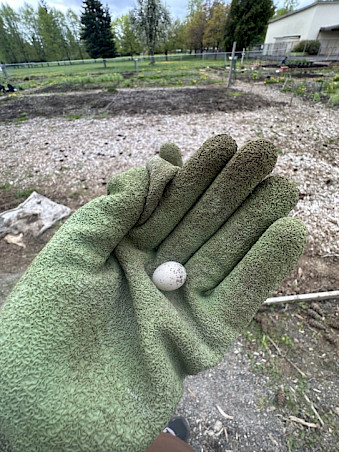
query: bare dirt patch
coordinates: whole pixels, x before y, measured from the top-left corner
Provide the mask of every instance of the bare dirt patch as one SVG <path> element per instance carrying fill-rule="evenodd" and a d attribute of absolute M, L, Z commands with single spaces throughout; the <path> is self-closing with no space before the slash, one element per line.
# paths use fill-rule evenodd
<path fill-rule="evenodd" d="M 87 117 L 103 114 L 108 116 L 125 115 L 138 115 L 142 114 L 153 115 L 162 115 L 166 114 L 176 115 L 213 112 L 218 111 L 230 112 L 235 111 L 251 111 L 276 104 L 257 95 L 249 94 L 245 96 L 240 92 L 233 90 L 226 91 L 222 86 L 204 88 L 194 88 L 139 90 L 132 90 L 126 89 L 111 93 L 102 91 L 81 93 L 42 94 L 14 97 L 5 102 L 1 103 L 0 121 L 8 121 L 19 118 L 23 115 L 29 119 L 38 117 L 51 118 L 62 116 L 78 115 Z"/>
<path fill-rule="evenodd" d="M 277 290 L 278 294 L 287 294 L 333 290 L 338 288 L 338 221 L 335 211 L 338 193 L 338 112 L 297 99 L 290 104 L 290 97 L 260 84 L 237 83 L 230 92 L 221 87 L 141 90 L 124 90 L 113 93 L 97 92 L 19 96 L 0 103 L 0 132 L 2 139 L 0 154 L 0 211 L 13 207 L 24 199 L 17 197 L 21 190 L 34 189 L 56 201 L 75 209 L 96 196 L 104 194 L 109 177 L 133 166 L 143 166 L 147 158 L 157 153 L 164 142 L 173 141 L 182 149 L 185 161 L 204 140 L 214 134 L 230 133 L 241 147 L 249 139 L 264 136 L 271 139 L 280 150 L 277 172 L 293 179 L 300 188 L 300 202 L 291 215 L 300 217 L 307 225 L 310 236 L 306 251 L 296 268 Z M 206 372 L 187 379 L 185 393 L 178 410 L 188 418 L 192 429 L 191 443 L 197 451 L 307 451 L 336 450 L 339 413 L 337 358 L 338 332 L 337 325 L 339 313 L 337 301 L 322 303 L 319 307 L 302 304 L 263 309 L 243 336 L 236 343 L 219 366 Z M 0 240 L 0 281 L 1 287 L 0 300 L 5 298 L 21 274 L 57 229 L 57 226 L 37 239 L 26 237 L 24 249 Z M 12 120 L 24 114 L 27 119 L 17 122 Z M 217 406 L 233 418 L 225 418 Z M 81 118 L 68 120 L 70 114 Z"/>

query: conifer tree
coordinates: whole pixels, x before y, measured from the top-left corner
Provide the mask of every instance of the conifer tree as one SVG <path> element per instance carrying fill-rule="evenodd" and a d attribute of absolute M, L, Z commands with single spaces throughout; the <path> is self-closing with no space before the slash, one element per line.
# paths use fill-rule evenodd
<path fill-rule="evenodd" d="M 233 41 L 237 41 L 237 48 L 240 49 L 245 48 L 254 44 L 259 43 L 263 40 L 269 19 L 272 17 L 275 8 L 272 0 L 259 0 L 255 1 L 249 0 L 232 0 L 225 26 L 225 44 L 226 50 L 231 50 Z"/>
<path fill-rule="evenodd" d="M 81 22 L 82 26 L 81 35 L 81 39 L 85 41 L 86 49 L 89 55 L 93 58 L 111 58 L 115 56 L 115 50 L 116 52 L 114 37 L 111 28 L 111 18 L 109 12 L 108 7 L 104 8 L 102 4 L 99 0 L 87 0 L 83 2 L 84 11 L 81 16 Z"/>

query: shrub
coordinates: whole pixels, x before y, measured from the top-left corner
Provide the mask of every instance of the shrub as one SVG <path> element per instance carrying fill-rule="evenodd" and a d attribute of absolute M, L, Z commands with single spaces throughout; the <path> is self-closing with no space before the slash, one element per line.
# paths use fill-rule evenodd
<path fill-rule="evenodd" d="M 293 50 L 295 52 L 304 52 L 304 51 L 310 55 L 317 55 L 320 48 L 320 41 L 316 40 L 312 40 L 308 41 L 303 40 L 296 44 Z"/>

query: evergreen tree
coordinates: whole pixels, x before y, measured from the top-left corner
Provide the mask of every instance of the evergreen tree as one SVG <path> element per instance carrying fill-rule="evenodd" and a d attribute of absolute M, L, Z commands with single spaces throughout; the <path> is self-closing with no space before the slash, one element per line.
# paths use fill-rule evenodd
<path fill-rule="evenodd" d="M 85 41 L 87 51 L 91 58 L 110 58 L 114 57 L 116 51 L 114 37 L 111 28 L 111 18 L 109 12 L 108 7 L 104 8 L 101 2 L 97 0 L 87 0 L 83 2 L 84 11 L 81 16 L 81 20 L 82 28 L 80 38 Z"/>
<path fill-rule="evenodd" d="M 263 40 L 267 28 L 268 20 L 272 17 L 275 8 L 272 0 L 258 0 L 254 2 L 251 0 L 232 0 L 229 13 L 226 21 L 225 30 L 225 42 L 226 50 L 231 50 L 233 41 L 237 41 L 237 48 L 240 49 L 248 47 L 254 44 L 259 43 Z"/>

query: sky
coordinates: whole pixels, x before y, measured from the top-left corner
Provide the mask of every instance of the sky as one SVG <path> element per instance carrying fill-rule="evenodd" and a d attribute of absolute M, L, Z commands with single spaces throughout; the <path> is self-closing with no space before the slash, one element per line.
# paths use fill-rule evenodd
<path fill-rule="evenodd" d="M 112 19 L 113 19 L 129 12 L 132 7 L 134 6 L 135 2 L 134 0 L 100 0 L 104 5 L 108 4 L 109 9 Z M 81 13 L 82 0 L 46 0 L 46 3 L 51 7 L 62 10 L 60 11 L 65 12 L 70 8 L 77 14 Z M 167 6 L 173 18 L 177 18 L 184 19 L 187 13 L 187 0 L 166 0 L 162 2 Z M 14 9 L 16 10 L 24 4 L 25 0 L 10 0 L 4 1 L 0 0 L 0 3 L 6 3 Z M 311 0 L 299 0 L 298 9 L 314 2 Z M 27 3 L 36 8 L 38 4 L 38 0 L 34 0 L 32 1 L 26 0 Z M 277 7 L 282 7 L 284 2 L 281 0 L 277 0 L 274 2 Z"/>

